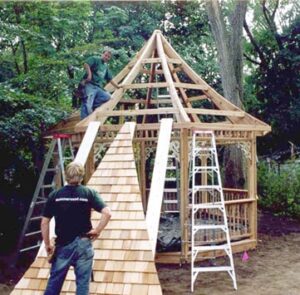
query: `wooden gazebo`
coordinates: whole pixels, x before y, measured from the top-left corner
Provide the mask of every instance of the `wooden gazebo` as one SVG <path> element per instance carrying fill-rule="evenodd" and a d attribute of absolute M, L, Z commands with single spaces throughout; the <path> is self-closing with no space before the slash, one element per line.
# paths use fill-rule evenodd
<path fill-rule="evenodd" d="M 76 113 L 66 121 L 60 123 L 50 132 L 68 132 L 74 134 L 74 142 L 80 143 L 82 137 L 89 123 L 95 121 L 101 122 L 98 135 L 94 145 L 94 153 L 90 157 L 90 161 L 88 165 L 90 176 L 93 172 L 94 165 L 105 148 L 113 139 L 116 133 L 125 121 L 136 121 L 136 130 L 134 139 L 135 151 L 135 157 L 138 169 L 138 175 L 144 209 L 146 214 L 148 192 L 150 188 L 149 180 L 153 171 L 149 171 L 148 159 L 154 156 L 158 142 L 158 137 L 161 118 L 170 117 L 174 119 L 170 144 L 170 150 L 177 159 L 180 169 L 180 183 L 178 189 L 180 197 L 178 208 L 181 222 L 181 235 L 182 245 L 180 253 L 165 254 L 161 253 L 156 255 L 156 260 L 160 262 L 176 262 L 188 260 L 189 252 L 189 183 L 189 158 L 191 133 L 193 129 L 208 130 L 214 131 L 218 146 L 236 145 L 242 151 L 246 164 L 246 174 L 245 185 L 244 189 L 224 188 L 227 212 L 229 223 L 236 225 L 231 227 L 232 246 L 234 252 L 255 248 L 257 241 L 257 202 L 256 179 L 256 137 L 265 135 L 271 130 L 270 126 L 255 118 L 231 103 L 212 88 L 186 63 L 157 29 L 132 61 L 113 79 L 123 87 L 113 92 L 111 100 L 97 109 L 88 117 L 81 121 Z M 113 91 L 112 85 L 107 85 L 105 89 Z"/>
<path fill-rule="evenodd" d="M 238 252 L 257 247 L 257 202 L 256 179 L 256 137 L 265 135 L 271 130 L 270 126 L 248 114 L 228 101 L 205 82 L 178 54 L 160 32 L 156 30 L 148 41 L 132 60 L 113 80 L 123 87 L 116 90 L 108 83 L 106 90 L 113 91 L 111 99 L 82 121 L 77 112 L 50 130 L 48 134 L 61 133 L 72 133 L 72 142 L 79 147 L 79 159 L 84 153 L 87 174 L 86 183 L 107 197 L 106 201 L 112 208 L 114 215 L 114 208 L 123 212 L 116 213 L 119 221 L 112 226 L 119 226 L 120 230 L 132 225 L 132 229 L 144 229 L 139 221 L 134 225 L 134 217 L 141 213 L 126 213 L 124 208 L 130 207 L 129 212 L 138 205 L 118 206 L 118 202 L 126 202 L 120 197 L 112 197 L 111 193 L 134 194 L 135 203 L 140 196 L 145 216 L 151 247 L 142 244 L 145 251 L 151 249 L 155 256 L 155 261 L 164 263 L 182 263 L 190 261 L 190 215 L 189 172 L 191 148 L 190 144 L 193 129 L 214 131 L 218 148 L 231 145 L 241 150 L 246 168 L 245 182 L 242 189 L 228 188 L 223 189 L 233 252 Z M 160 214 L 172 211 L 180 217 L 181 251 L 175 252 L 155 253 L 156 240 Z M 125 122 L 134 122 L 135 129 L 131 129 L 132 139 L 132 150 L 127 150 L 128 143 L 116 145 L 113 142 Z M 170 155 L 176 161 L 177 183 L 175 190 L 167 190 L 166 181 L 167 159 Z M 110 169 L 131 169 L 136 167 L 139 192 L 133 179 L 126 183 L 127 187 L 121 186 L 133 172 L 105 172 L 106 167 Z M 157 288 L 157 277 L 153 272 L 151 288 Z M 98 245 L 106 247 L 115 245 L 108 241 Z M 116 239 L 123 239 L 122 231 L 118 231 L 120 236 L 115 236 Z M 220 235 L 214 238 L 220 242 L 225 238 Z M 93 132 L 89 126 L 97 122 Z M 147 259 L 150 271 L 154 268 Z M 90 142 L 86 145 L 82 142 L 84 138 Z M 138 244 L 132 243 L 132 247 L 138 247 Z M 85 147 L 92 146 L 91 152 Z M 118 179 L 111 176 L 117 173 Z M 141 265 L 144 271 L 146 264 Z M 108 177 L 101 181 L 101 177 Z M 150 286 L 146 288 L 150 293 Z M 118 232 L 115 227 L 114 232 Z"/>

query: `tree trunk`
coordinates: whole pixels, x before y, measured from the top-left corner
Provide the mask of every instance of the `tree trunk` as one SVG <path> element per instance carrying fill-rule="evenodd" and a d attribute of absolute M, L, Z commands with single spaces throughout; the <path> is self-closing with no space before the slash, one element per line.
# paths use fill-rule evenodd
<path fill-rule="evenodd" d="M 242 71 L 243 67 L 242 37 L 243 27 L 247 6 L 247 0 L 235 1 L 235 9 L 230 15 L 227 22 L 228 26 L 226 27 L 224 16 L 222 14 L 220 5 L 218 0 L 211 0 L 206 2 L 207 11 L 212 31 L 216 44 L 218 54 L 223 91 L 226 98 L 237 106 L 243 108 L 242 102 L 243 100 L 243 75 Z M 225 170 L 224 186 L 240 188 L 242 187 L 245 179 L 243 169 L 242 152 L 236 147 L 230 147 L 225 150 L 223 161 Z"/>

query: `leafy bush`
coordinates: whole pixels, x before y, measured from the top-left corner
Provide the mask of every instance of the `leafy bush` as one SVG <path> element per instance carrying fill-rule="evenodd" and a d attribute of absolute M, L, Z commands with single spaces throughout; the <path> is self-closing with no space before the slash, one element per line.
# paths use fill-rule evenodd
<path fill-rule="evenodd" d="M 263 209 L 269 210 L 276 215 L 287 216 L 299 218 L 300 216 L 300 165 L 296 163 L 287 163 L 281 166 L 280 172 L 268 167 L 270 166 L 265 162 L 260 162 L 258 166 L 258 183 L 259 205 Z"/>

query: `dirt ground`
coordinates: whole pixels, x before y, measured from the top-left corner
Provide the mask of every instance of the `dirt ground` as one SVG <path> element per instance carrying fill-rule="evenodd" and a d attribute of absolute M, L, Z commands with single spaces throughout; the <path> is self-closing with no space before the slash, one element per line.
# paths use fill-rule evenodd
<path fill-rule="evenodd" d="M 260 216 L 259 225 L 258 246 L 256 250 L 246 252 L 250 258 L 246 261 L 242 261 L 242 254 L 234 254 L 234 260 L 237 279 L 238 291 L 233 290 L 232 280 L 227 273 L 204 273 L 198 275 L 194 288 L 194 293 L 190 292 L 191 282 L 190 265 L 180 267 L 176 265 L 157 265 L 158 271 L 164 295 L 188 294 L 203 295 L 222 295 L 226 294 L 245 295 L 300 295 L 300 221 L 295 221 L 284 218 L 274 217 L 267 213 Z"/>
<path fill-rule="evenodd" d="M 239 295 L 300 295 L 300 221 L 295 221 L 284 218 L 273 217 L 272 215 L 266 213 L 260 216 L 259 225 L 259 237 L 257 250 L 247 252 L 250 258 L 246 261 L 242 261 L 242 254 L 234 254 L 235 271 L 236 269 L 238 290 L 236 292 L 233 288 L 231 279 L 227 273 L 206 273 L 198 275 L 195 285 L 194 295 L 228 295 L 232 294 Z M 164 295 L 179 295 L 191 294 L 190 287 L 190 265 L 185 265 L 181 267 L 177 265 L 157 265 L 158 272 Z M 6 284 L 0 284 L 0 295 L 6 295 L 10 294 L 15 281 L 10 279 Z"/>

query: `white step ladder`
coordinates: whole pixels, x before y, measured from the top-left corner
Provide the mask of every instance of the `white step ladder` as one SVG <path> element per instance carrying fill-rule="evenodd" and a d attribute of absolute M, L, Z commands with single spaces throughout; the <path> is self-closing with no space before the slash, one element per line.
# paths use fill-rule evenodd
<path fill-rule="evenodd" d="M 198 131 L 193 131 L 192 146 L 192 166 L 191 227 L 191 291 L 194 292 L 194 284 L 199 273 L 206 272 L 221 272 L 226 271 L 232 279 L 234 289 L 237 289 L 237 285 L 228 226 L 226 213 L 218 159 L 216 145 L 215 136 L 212 131 Z M 197 256 L 204 252 L 213 253 L 222 252 L 228 261 L 226 266 L 221 265 L 215 266 L 201 266 L 196 262 Z"/>
<path fill-rule="evenodd" d="M 74 154 L 71 139 L 71 135 L 67 134 L 56 134 L 51 137 L 51 141 L 39 178 L 24 224 L 18 241 L 16 255 L 20 253 L 39 248 L 42 240 L 40 228 L 40 222 L 42 218 L 42 211 L 49 195 L 53 190 L 65 184 L 65 163 L 67 160 L 72 161 L 74 158 Z M 68 156 L 65 155 L 68 150 Z"/>

